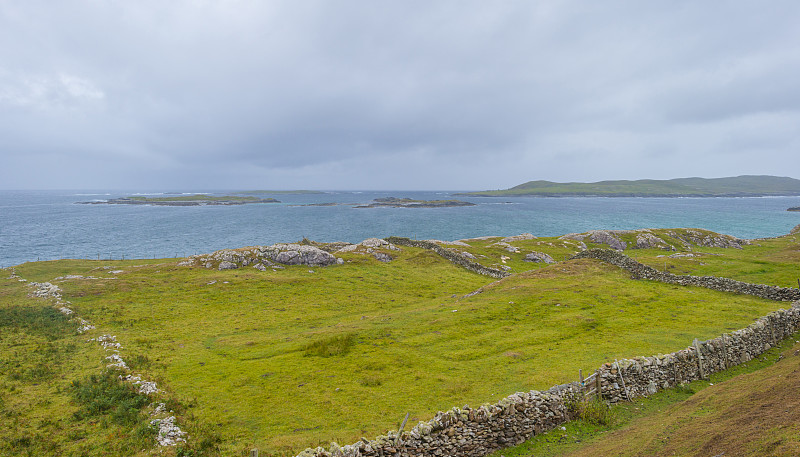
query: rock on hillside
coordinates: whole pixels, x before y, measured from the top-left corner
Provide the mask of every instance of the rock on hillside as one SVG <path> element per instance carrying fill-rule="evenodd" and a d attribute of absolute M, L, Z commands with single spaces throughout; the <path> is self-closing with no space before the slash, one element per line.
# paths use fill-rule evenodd
<path fill-rule="evenodd" d="M 682 241 L 687 249 L 691 249 L 692 245 L 703 247 L 708 247 L 729 248 L 742 249 L 742 246 L 750 243 L 746 240 L 743 240 L 729 235 L 725 235 L 712 232 L 693 229 L 685 229 L 679 232 L 673 231 L 666 232 L 672 237 Z"/>
<path fill-rule="evenodd" d="M 575 233 L 564 235 L 558 239 L 569 239 L 583 242 L 589 242 L 607 245 L 613 249 L 620 251 L 631 249 L 652 249 L 677 250 L 675 243 L 687 250 L 691 250 L 694 246 L 705 247 L 732 248 L 739 249 L 750 242 L 730 236 L 704 230 L 692 229 L 676 229 L 668 230 L 660 235 L 649 229 L 640 229 L 638 230 L 594 230 L 584 233 Z"/>
<path fill-rule="evenodd" d="M 192 256 L 179 263 L 180 266 L 202 266 L 206 268 L 216 268 L 220 270 L 234 269 L 251 265 L 260 270 L 265 271 L 266 267 L 283 268 L 276 264 L 291 265 L 326 266 L 344 262 L 331 254 L 315 246 L 304 245 L 292 243 L 280 243 L 269 246 L 257 246 L 239 249 L 227 249 L 214 252 L 210 254 Z"/>
<path fill-rule="evenodd" d="M 385 240 L 377 238 L 369 238 L 359 243 L 346 245 L 335 252 L 354 252 L 364 254 L 371 254 L 376 259 L 382 262 L 388 262 L 392 261 L 394 257 L 386 251 L 398 251 L 401 249 Z"/>
<path fill-rule="evenodd" d="M 545 263 L 550 264 L 555 263 L 555 260 L 549 255 L 545 253 L 535 251 L 526 255 L 523 260 L 529 262 L 541 263 Z"/>
<path fill-rule="evenodd" d="M 789 234 L 791 235 L 796 234 L 800 234 L 800 225 L 797 225 L 791 230 Z"/>
<path fill-rule="evenodd" d="M 536 239 L 537 237 L 529 233 L 522 233 L 524 234 L 506 237 L 501 240 L 503 242 L 510 242 L 528 240 Z"/>
<path fill-rule="evenodd" d="M 623 234 L 632 233 L 629 231 L 597 230 L 593 230 L 588 232 L 580 234 L 574 233 L 561 236 L 559 239 L 569 239 L 583 242 L 587 238 L 594 243 L 605 244 L 616 250 L 625 250 L 627 247 L 627 243 L 621 240 L 618 235 Z"/>

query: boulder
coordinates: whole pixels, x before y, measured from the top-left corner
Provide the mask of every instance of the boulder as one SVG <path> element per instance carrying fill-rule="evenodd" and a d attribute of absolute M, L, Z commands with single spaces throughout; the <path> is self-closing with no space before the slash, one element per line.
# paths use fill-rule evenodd
<path fill-rule="evenodd" d="M 495 246 L 500 247 L 511 253 L 515 253 L 519 252 L 519 248 L 516 247 L 509 244 L 505 242 L 495 242 L 497 243 L 493 243 L 489 246 Z"/>
<path fill-rule="evenodd" d="M 636 242 L 635 249 L 648 249 L 652 248 L 667 249 L 671 250 L 675 249 L 668 245 L 660 238 L 648 232 L 642 232 L 636 234 Z"/>
<path fill-rule="evenodd" d="M 218 268 L 221 272 L 221 270 L 226 270 L 237 269 L 238 265 L 235 263 L 228 261 L 223 261 L 219 264 Z"/>
<path fill-rule="evenodd" d="M 526 255 L 523 260 L 529 262 L 541 263 L 545 263 L 549 264 L 556 263 L 554 259 L 549 255 L 545 253 L 539 252 L 534 251 Z"/>
<path fill-rule="evenodd" d="M 599 230 L 589 231 L 589 239 L 595 243 L 606 244 L 613 249 L 618 250 L 625 250 L 627 244 L 616 236 L 616 233 L 612 231 Z"/>
<path fill-rule="evenodd" d="M 506 242 L 510 242 L 536 239 L 537 237 L 529 233 L 525 233 L 518 235 L 514 236 L 510 236 L 502 239 L 501 241 Z"/>
<path fill-rule="evenodd" d="M 262 251 L 265 256 L 271 260 L 286 265 L 328 266 L 337 263 L 336 257 L 325 251 L 313 246 L 294 244 L 277 244 L 266 248 Z"/>
<path fill-rule="evenodd" d="M 393 259 L 390 255 L 382 252 L 376 252 L 372 255 L 379 261 L 387 263 L 392 261 Z"/>

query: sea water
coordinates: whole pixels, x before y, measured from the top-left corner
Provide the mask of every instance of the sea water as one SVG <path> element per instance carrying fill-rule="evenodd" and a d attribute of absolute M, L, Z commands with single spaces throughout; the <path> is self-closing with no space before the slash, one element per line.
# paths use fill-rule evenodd
<path fill-rule="evenodd" d="M 759 238 L 783 235 L 800 223 L 800 213 L 785 211 L 789 207 L 800 206 L 800 197 L 736 198 L 624 198 L 461 197 L 449 192 L 391 191 L 338 191 L 313 194 L 258 194 L 279 199 L 281 203 L 182 207 L 134 205 L 88 205 L 76 203 L 137 195 L 163 196 L 175 193 L 130 191 L 0 191 L 0 268 L 31 261 L 70 258 L 109 259 L 181 257 L 220 249 L 298 241 L 304 238 L 322 242 L 343 241 L 356 243 L 370 237 L 402 236 L 419 239 L 453 240 L 480 236 L 531 233 L 538 236 L 554 236 L 597 229 L 624 229 L 692 227 L 706 229 L 743 238 Z M 424 200 L 459 199 L 471 202 L 477 206 L 440 208 L 354 208 L 375 199 L 390 196 Z M 227 195 L 233 192 L 200 190 L 198 194 Z M 304 205 L 336 203 L 332 206 L 304 206 Z"/>

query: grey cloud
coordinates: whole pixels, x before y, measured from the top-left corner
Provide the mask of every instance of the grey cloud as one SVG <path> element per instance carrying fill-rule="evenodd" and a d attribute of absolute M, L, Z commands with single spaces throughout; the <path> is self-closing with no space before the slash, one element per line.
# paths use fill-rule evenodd
<path fill-rule="evenodd" d="M 135 178 L 150 174 L 150 179 L 207 180 L 214 176 L 224 185 L 239 186 L 235 170 L 248 168 L 247 179 L 280 176 L 322 180 L 325 168 L 340 167 L 356 176 L 372 175 L 361 187 L 380 187 L 387 179 L 380 170 L 400 157 L 413 157 L 433 168 L 452 168 L 453 162 L 476 163 L 435 184 L 441 188 L 483 188 L 502 180 L 508 186 L 530 179 L 589 180 L 715 174 L 714 163 L 741 152 L 764 151 L 774 163 L 792 154 L 797 135 L 783 128 L 749 129 L 766 117 L 780 127 L 795 121 L 800 104 L 797 80 L 800 6 L 786 0 L 759 5 L 744 1 L 715 6 L 698 2 L 647 3 L 635 2 L 325 2 L 241 1 L 219 2 L 93 2 L 76 0 L 57 3 L 38 1 L 0 4 L 0 44 L 0 56 L 0 155 L 31 153 L 69 157 L 62 163 L 93 164 L 110 175 L 136 169 Z M 32 182 L 23 170 L 0 171 L 4 182 Z M 405 177 L 409 187 L 433 188 L 424 175 Z M 691 172 L 675 162 L 706 155 Z M 341 184 L 324 181 L 333 187 L 346 187 L 353 181 L 344 176 Z M 38 176 L 59 172 L 44 165 Z M 625 164 L 610 166 L 605 156 Z"/>

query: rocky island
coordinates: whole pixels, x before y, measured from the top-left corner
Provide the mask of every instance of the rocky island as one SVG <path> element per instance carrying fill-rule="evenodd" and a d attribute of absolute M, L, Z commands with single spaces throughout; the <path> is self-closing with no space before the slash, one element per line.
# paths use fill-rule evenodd
<path fill-rule="evenodd" d="M 374 199 L 372 203 L 365 205 L 356 206 L 355 208 L 369 208 L 384 207 L 407 208 L 433 208 L 452 207 L 475 206 L 474 203 L 458 200 L 416 200 L 408 198 L 386 197 Z"/>
<path fill-rule="evenodd" d="M 248 196 L 212 196 L 201 194 L 196 194 L 198 195 L 161 197 L 143 197 L 139 196 L 118 198 L 101 201 L 76 202 L 80 204 L 112 204 L 135 205 L 174 206 L 204 206 L 227 205 L 237 205 L 257 203 L 279 203 L 279 201 L 273 198 L 260 198 Z"/>
<path fill-rule="evenodd" d="M 787 211 L 800 212 L 800 207 L 790 207 L 792 208 L 788 208 Z"/>

